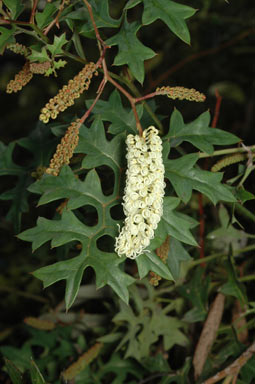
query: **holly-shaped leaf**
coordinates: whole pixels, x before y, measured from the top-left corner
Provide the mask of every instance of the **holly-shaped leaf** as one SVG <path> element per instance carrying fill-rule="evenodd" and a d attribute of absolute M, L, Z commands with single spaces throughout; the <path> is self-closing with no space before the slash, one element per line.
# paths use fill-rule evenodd
<path fill-rule="evenodd" d="M 135 259 L 137 265 L 140 278 L 141 279 L 145 277 L 150 271 L 152 271 L 156 273 L 160 276 L 168 280 L 174 280 L 172 275 L 168 268 L 169 267 L 165 264 L 163 262 L 153 251 L 149 251 L 151 252 L 146 252 Z"/>
<path fill-rule="evenodd" d="M 172 147 L 179 145 L 181 145 L 183 141 L 188 141 L 200 150 L 205 152 L 209 154 L 213 153 L 214 149 L 213 145 L 229 145 L 234 144 L 240 141 L 238 137 L 228 132 L 219 129 L 213 128 L 209 128 L 210 119 L 210 115 L 209 111 L 204 112 L 196 119 L 189 124 L 185 124 L 181 114 L 176 108 L 171 116 L 170 123 L 170 128 L 168 134 L 163 138 L 169 139 Z"/>
<path fill-rule="evenodd" d="M 7 146 L 1 142 L 0 143 L 0 176 L 6 175 L 17 176 L 23 175 L 26 173 L 26 169 L 14 163 L 12 158 L 15 145 L 15 142 L 12 142 Z"/>
<path fill-rule="evenodd" d="M 169 268 L 175 280 L 179 278 L 180 270 L 180 266 L 181 262 L 185 261 L 189 261 L 192 259 L 180 241 L 176 240 L 175 238 L 171 238 L 170 240 L 170 244 L 167 262 Z"/>
<path fill-rule="evenodd" d="M 33 161 L 29 163 L 33 167 L 44 166 L 48 166 L 50 160 L 55 150 L 57 142 L 57 139 L 54 139 L 49 129 L 45 129 L 45 125 L 41 122 L 38 122 L 35 129 L 26 137 L 17 140 L 17 144 L 21 146 L 30 152 L 33 156 Z"/>
<path fill-rule="evenodd" d="M 133 282 L 133 278 L 126 274 L 119 268 L 119 264 L 123 262 L 125 258 L 119 258 L 116 254 L 109 252 L 102 252 L 98 247 L 98 241 L 106 235 L 115 238 L 118 233 L 117 221 L 111 217 L 111 208 L 119 203 L 119 189 L 120 167 L 122 160 L 122 152 L 120 146 L 124 139 L 122 133 L 110 141 L 106 139 L 103 125 L 101 121 L 96 120 L 89 129 L 84 126 L 81 127 L 80 136 L 79 151 L 85 154 L 85 168 L 92 168 L 105 163 L 112 168 L 115 174 L 115 185 L 113 193 L 109 196 L 103 194 L 99 177 L 94 169 L 87 174 L 84 181 L 78 180 L 68 166 L 63 167 L 58 177 L 50 175 L 45 175 L 28 189 L 32 192 L 43 194 L 38 204 L 44 204 L 63 198 L 68 199 L 67 208 L 63 213 L 60 220 L 48 220 L 44 218 L 39 218 L 36 227 L 22 233 L 18 236 L 25 241 L 31 241 L 33 251 L 48 241 L 51 241 L 51 247 L 57 247 L 75 241 L 80 242 L 82 247 L 80 255 L 72 259 L 59 262 L 36 271 L 34 275 L 44 281 L 44 286 L 48 286 L 62 279 L 66 279 L 66 293 L 65 297 L 67 309 L 71 306 L 77 294 L 84 270 L 89 266 L 95 270 L 97 286 L 101 287 L 106 284 L 110 285 L 123 300 L 128 301 L 128 293 L 127 286 Z M 71 210 L 76 209 L 85 205 L 92 206 L 97 211 L 97 217 L 94 221 L 92 226 L 82 223 Z M 81 212 L 76 213 L 82 219 Z"/>
<path fill-rule="evenodd" d="M 1 27 L 0 25 L 0 54 L 3 54 L 5 48 L 7 44 L 12 43 L 16 42 L 15 41 L 14 35 L 15 27 L 10 28 Z"/>
<path fill-rule="evenodd" d="M 219 201 L 235 202 L 236 200 L 229 188 L 222 184 L 221 183 L 223 173 L 214 173 L 196 168 L 194 166 L 199 158 L 197 154 L 189 154 L 183 156 L 180 158 L 172 160 L 167 160 L 165 163 L 165 175 L 169 180 L 173 186 L 178 196 L 186 203 L 190 200 L 192 192 L 192 188 L 204 194 L 215 204 Z"/>
<path fill-rule="evenodd" d="M 163 214 L 162 221 L 164 226 L 165 232 L 169 235 L 182 242 L 192 245 L 197 246 L 197 243 L 190 231 L 190 229 L 197 225 L 196 221 L 190 219 L 188 216 L 178 212 L 174 212 L 174 209 L 180 204 L 180 199 L 175 197 L 165 197 L 163 207 Z"/>
<path fill-rule="evenodd" d="M 185 42 L 189 44 L 190 42 L 190 35 L 185 20 L 190 17 L 193 16 L 196 10 L 188 6 L 180 4 L 170 0 L 143 0 L 144 8 L 142 19 L 142 23 L 146 25 L 153 23 L 156 19 L 161 19 L 175 35 Z"/>
<path fill-rule="evenodd" d="M 119 32 L 115 35 L 106 41 L 106 44 L 111 46 L 118 45 L 118 53 L 115 57 L 113 64 L 118 66 L 121 65 L 128 65 L 133 76 L 142 84 L 144 80 L 144 61 L 151 58 L 155 56 L 155 52 L 149 48 L 143 45 L 138 39 L 136 35 L 142 25 L 138 22 L 128 23 L 126 16 L 124 22 Z"/>
<path fill-rule="evenodd" d="M 99 116 L 93 123 L 91 129 L 84 126 L 80 127 L 79 143 L 75 151 L 77 153 L 86 153 L 87 156 L 83 159 L 82 166 L 86 169 L 93 168 L 102 165 L 107 165 L 112 168 L 116 176 L 120 169 L 123 164 L 123 154 L 125 146 L 125 134 L 121 134 L 116 136 L 110 141 L 106 140 L 104 126 Z"/>
<path fill-rule="evenodd" d="M 68 40 L 66 40 L 66 34 L 64 33 L 59 37 L 55 35 L 53 44 L 49 45 L 48 43 L 47 48 L 51 53 L 53 57 L 59 54 L 61 54 L 63 53 L 62 48 L 66 43 L 67 45 Z"/>
<path fill-rule="evenodd" d="M 3 2 L 10 11 L 11 15 L 11 18 L 14 20 L 16 20 L 20 14 L 21 14 L 25 7 L 24 6 L 21 2 L 21 0 L 3 0 Z"/>
<path fill-rule="evenodd" d="M 27 187 L 31 181 L 29 175 L 19 178 L 14 188 L 4 192 L 0 196 L 0 200 L 12 200 L 11 206 L 5 218 L 9 221 L 13 223 L 14 232 L 17 233 L 20 231 L 21 217 L 22 213 L 27 212 L 29 209 L 28 200 L 27 202 L 28 196 Z"/>
<path fill-rule="evenodd" d="M 29 61 L 32 62 L 38 62 L 42 63 L 48 61 L 50 61 L 50 58 L 47 52 L 45 47 L 42 47 L 39 51 L 32 48 L 31 49 L 31 53 L 28 57 Z"/>
<path fill-rule="evenodd" d="M 109 13 L 109 7 L 108 0 L 93 0 L 89 2 L 91 4 L 94 18 L 97 28 L 118 28 L 122 19 L 116 19 L 112 18 Z M 68 13 L 69 14 L 64 17 L 71 20 L 82 20 L 82 22 L 78 28 L 78 32 L 82 35 L 88 37 L 94 37 L 94 29 L 87 9 L 84 5 L 72 12 Z"/>
<path fill-rule="evenodd" d="M 55 4 L 51 3 L 47 3 L 44 8 L 42 12 L 37 12 L 35 16 L 36 22 L 39 28 L 42 29 L 46 27 L 52 20 L 53 15 L 54 15 L 57 10 L 57 8 Z"/>
<path fill-rule="evenodd" d="M 228 274 L 228 281 L 220 288 L 220 292 L 221 292 L 226 295 L 230 295 L 236 297 L 241 303 L 246 304 L 248 303 L 247 297 L 246 295 L 245 286 L 238 281 L 238 278 L 236 270 L 235 265 L 234 259 L 232 255 L 229 255 L 228 260 L 225 264 L 226 270 Z"/>
<path fill-rule="evenodd" d="M 66 291 L 65 298 L 67 310 L 71 307 L 77 295 L 83 274 L 85 269 L 89 266 L 95 270 L 97 287 L 100 288 L 107 284 L 111 286 L 116 293 L 126 302 L 128 302 L 128 292 L 127 287 L 135 280 L 123 272 L 119 269 L 118 265 L 124 261 L 115 254 L 108 253 L 100 251 L 97 247 L 96 242 L 98 238 L 107 233 L 107 230 L 97 234 L 94 229 L 91 229 L 80 222 L 71 211 L 67 211 L 63 213 L 61 220 L 58 221 L 39 218 L 36 227 L 23 232 L 18 237 L 26 241 L 32 241 L 32 248 L 36 249 L 49 240 L 51 240 L 51 246 L 56 247 L 75 240 L 80 241 L 84 249 L 77 257 L 67 260 L 58 262 L 52 265 L 41 268 L 33 273 L 34 276 L 42 280 L 45 288 L 61 280 L 66 280 Z"/>
<path fill-rule="evenodd" d="M 186 313 L 183 320 L 188 322 L 192 322 L 203 321 L 207 314 L 207 304 L 210 279 L 209 277 L 202 277 L 204 272 L 202 268 L 198 267 L 195 271 L 191 281 L 188 283 L 179 287 L 178 290 L 183 297 L 191 301 L 194 307 Z"/>
<path fill-rule="evenodd" d="M 103 121 L 107 121 L 111 123 L 108 129 L 108 132 L 115 135 L 122 132 L 137 134 L 136 124 L 133 111 L 130 109 L 123 107 L 120 95 L 118 91 L 114 90 L 107 101 L 99 100 L 93 109 L 93 114 L 97 117 Z M 143 106 L 138 104 L 137 109 L 139 118 L 141 118 L 143 114 Z M 88 109 L 93 102 L 93 100 L 89 100 L 85 102 Z"/>

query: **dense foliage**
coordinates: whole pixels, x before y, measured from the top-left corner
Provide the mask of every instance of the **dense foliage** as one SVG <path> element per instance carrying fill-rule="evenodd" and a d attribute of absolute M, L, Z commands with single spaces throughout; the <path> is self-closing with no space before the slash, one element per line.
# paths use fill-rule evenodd
<path fill-rule="evenodd" d="M 253 171 L 254 146 L 244 143 L 240 133 L 216 128 L 224 84 L 216 84 L 216 108 L 212 115 L 204 105 L 206 89 L 189 80 L 189 84 L 174 84 L 169 75 L 155 83 L 150 77 L 152 71 L 161 76 L 168 66 L 164 57 L 162 40 L 153 39 L 153 32 L 162 30 L 165 38 L 177 45 L 189 45 L 191 41 L 188 25 L 197 17 L 196 3 L 187 5 L 169 0 L 133 0 L 116 2 L 105 0 L 62 0 L 42 1 L 2 0 L 0 4 L 0 51 L 2 55 L 21 60 L 20 70 L 12 78 L 5 78 L 7 99 L 26 91 L 35 80 L 43 90 L 37 88 L 39 108 L 35 124 L 30 122 L 26 136 L 0 142 L 0 174 L 4 183 L 0 199 L 8 204 L 2 227 L 12 236 L 17 235 L 21 259 L 16 263 L 2 264 L 8 275 L 0 277 L 0 290 L 9 292 L 2 311 L 7 314 L 19 295 L 36 303 L 35 308 L 24 308 L 21 315 L 22 325 L 6 326 L 7 315 L 3 320 L 4 329 L 0 334 L 2 356 L 4 364 L 1 379 L 15 383 L 162 383 L 213 383 L 228 378 L 229 382 L 247 384 L 255 381 L 254 345 L 254 317 L 255 307 L 252 294 L 254 235 L 255 217 L 249 204 L 255 199 L 249 177 Z M 234 84 L 225 84 L 233 98 L 242 99 L 244 93 Z M 211 1 L 207 1 L 202 14 L 209 12 Z M 188 104 L 189 119 L 181 108 Z M 168 103 L 163 113 L 159 111 L 163 102 Z M 32 243 L 32 255 L 25 242 Z M 42 295 L 40 281 L 46 289 Z M 7 254 L 15 252 L 12 247 Z"/>

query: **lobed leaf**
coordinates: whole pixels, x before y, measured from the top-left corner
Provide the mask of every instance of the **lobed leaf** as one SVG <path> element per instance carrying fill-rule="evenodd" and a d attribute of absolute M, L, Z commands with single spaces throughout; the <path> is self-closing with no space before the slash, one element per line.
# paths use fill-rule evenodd
<path fill-rule="evenodd" d="M 229 145 L 234 144 L 240 141 L 238 137 L 226 131 L 215 128 L 209 128 L 210 119 L 210 115 L 209 111 L 204 112 L 196 119 L 190 123 L 186 124 L 184 122 L 181 114 L 176 108 L 171 116 L 170 121 L 170 128 L 168 134 L 163 138 L 169 138 L 172 147 L 177 145 L 181 145 L 183 141 L 188 141 L 200 150 L 205 152 L 209 154 L 213 153 L 214 149 L 213 145 Z"/>
<path fill-rule="evenodd" d="M 152 50 L 141 43 L 136 36 L 137 32 L 138 32 L 142 25 L 138 22 L 128 23 L 126 16 L 124 22 L 119 32 L 115 35 L 106 41 L 106 44 L 110 46 L 118 45 L 118 53 L 115 57 L 113 64 L 118 66 L 126 64 L 129 66 L 131 72 L 136 79 L 142 84 L 144 80 L 144 61 L 153 57 L 157 54 Z"/>
<path fill-rule="evenodd" d="M 172 160 L 167 160 L 165 164 L 165 175 L 169 180 L 173 186 L 178 196 L 186 203 L 190 200 L 193 188 L 194 189 L 204 194 L 215 204 L 220 200 L 224 201 L 235 202 L 236 200 L 229 188 L 221 183 L 223 173 L 214 173 L 193 167 L 199 158 L 197 154 L 189 154 L 183 156 L 180 158 Z"/>
<path fill-rule="evenodd" d="M 134 134 L 138 134 L 137 133 L 136 125 L 134 115 L 132 110 L 123 107 L 121 99 L 119 92 L 115 89 L 111 94 L 107 101 L 99 100 L 95 106 L 93 110 L 93 114 L 99 119 L 103 121 L 107 121 L 111 123 L 108 128 L 108 132 L 115 135 L 119 133 L 125 132 Z M 141 118 L 143 114 L 143 106 L 138 104 L 137 109 L 139 118 Z M 88 109 L 93 102 L 93 100 L 89 100 L 85 102 Z"/>
<path fill-rule="evenodd" d="M 144 8 L 142 19 L 143 24 L 147 25 L 153 23 L 155 20 L 160 19 L 164 22 L 173 33 L 186 43 L 190 44 L 190 35 L 185 20 L 190 17 L 193 16 L 196 10 L 188 6 L 180 4 L 170 0 L 143 0 Z"/>

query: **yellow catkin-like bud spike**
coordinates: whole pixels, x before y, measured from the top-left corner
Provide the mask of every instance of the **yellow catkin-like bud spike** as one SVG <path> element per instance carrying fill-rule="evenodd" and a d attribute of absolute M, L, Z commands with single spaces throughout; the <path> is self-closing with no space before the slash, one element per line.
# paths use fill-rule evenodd
<path fill-rule="evenodd" d="M 85 367 L 89 365 L 98 355 L 103 345 L 102 343 L 96 343 L 95 345 L 91 347 L 88 351 L 81 355 L 78 360 L 66 369 L 62 374 L 63 379 L 66 380 L 71 380 L 75 378 L 81 371 L 85 369 Z"/>
<path fill-rule="evenodd" d="M 33 317 L 26 317 L 24 320 L 25 323 L 30 326 L 37 329 L 44 330 L 53 330 L 55 327 L 56 326 L 54 322 L 37 318 Z"/>
<path fill-rule="evenodd" d="M 161 246 L 156 249 L 156 253 L 158 257 L 162 260 L 164 264 L 166 264 L 168 256 L 170 244 L 170 238 L 168 235 L 166 239 Z M 151 285 L 156 286 L 158 285 L 161 278 L 160 276 L 153 272 L 150 272 L 151 277 L 150 282 Z"/>
<path fill-rule="evenodd" d="M 51 63 L 47 61 L 46 62 L 40 63 L 30 63 L 30 71 L 35 74 L 45 74 L 50 67 L 51 67 Z"/>
<path fill-rule="evenodd" d="M 79 138 L 79 129 L 81 125 L 80 120 L 78 119 L 70 125 L 67 130 L 65 136 L 61 140 L 60 144 L 58 144 L 57 149 L 50 162 L 50 166 L 46 169 L 46 173 L 52 175 L 57 176 L 62 166 L 69 163 L 73 155 L 74 150 L 78 144 Z"/>
<path fill-rule="evenodd" d="M 21 71 L 15 75 L 15 76 L 14 80 L 11 80 L 7 85 L 6 92 L 8 93 L 17 92 L 23 88 L 32 78 L 33 77 L 33 73 L 30 71 L 30 67 L 29 62 L 26 62 Z"/>
<path fill-rule="evenodd" d="M 158 88 L 157 87 L 156 92 L 160 95 L 166 95 L 170 98 L 174 99 L 194 101 L 198 102 L 202 102 L 205 101 L 206 97 L 205 95 L 199 92 L 194 89 L 190 89 L 178 86 L 176 87 L 162 86 L 164 87 Z"/>
<path fill-rule="evenodd" d="M 17 54 L 19 54 L 25 56 L 25 57 L 29 55 L 30 53 L 30 49 L 25 46 L 21 44 L 17 43 L 12 43 L 7 45 L 7 49 L 8 49 Z"/>
<path fill-rule="evenodd" d="M 222 169 L 228 166 L 242 161 L 248 158 L 247 157 L 245 154 L 235 154 L 233 155 L 232 155 L 225 157 L 212 166 L 211 171 L 212 172 L 218 172 Z"/>
<path fill-rule="evenodd" d="M 84 91 L 88 89 L 93 75 L 97 75 L 97 68 L 95 63 L 91 62 L 86 65 L 73 79 L 69 80 L 68 84 L 63 86 L 62 88 L 55 97 L 49 100 L 49 101 L 42 110 L 39 118 L 42 122 L 47 123 L 50 118 L 54 119 L 58 116 L 59 112 L 62 112 L 70 106 L 74 104 L 74 100 L 79 97 Z"/>

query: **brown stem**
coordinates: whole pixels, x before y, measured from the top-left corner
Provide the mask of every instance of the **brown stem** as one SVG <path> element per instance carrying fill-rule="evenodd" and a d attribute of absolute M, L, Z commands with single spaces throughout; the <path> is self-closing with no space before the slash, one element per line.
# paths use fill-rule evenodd
<path fill-rule="evenodd" d="M 97 64 L 98 66 L 102 62 L 104 74 L 104 79 L 105 83 L 103 87 L 103 89 L 105 85 L 107 81 L 108 81 L 114 85 L 120 92 L 126 96 L 130 103 L 133 111 L 136 123 L 136 126 L 140 136 L 142 136 L 143 131 L 135 105 L 136 101 L 135 100 L 129 92 L 128 92 L 109 75 L 108 70 L 105 59 L 104 58 L 105 52 L 108 47 L 105 44 L 100 35 L 95 22 L 91 5 L 89 4 L 87 0 L 83 0 L 88 10 L 91 21 L 95 32 L 98 43 L 100 54 L 100 58 Z M 100 97 L 101 92 L 97 93 Z"/>
<path fill-rule="evenodd" d="M 95 99 L 90 107 L 85 113 L 80 120 L 80 123 L 83 124 L 85 120 L 89 117 L 90 114 L 100 97 L 103 91 L 106 84 L 107 80 L 104 78 L 100 84 L 98 89 L 96 98 Z"/>
<path fill-rule="evenodd" d="M 33 5 L 30 17 L 30 23 L 33 24 L 34 24 L 34 18 L 38 2 L 38 0 L 33 0 Z"/>
<path fill-rule="evenodd" d="M 222 99 L 222 97 L 219 93 L 217 88 L 215 91 L 216 101 L 215 109 L 212 124 L 211 126 L 214 128 L 218 125 L 217 124 L 219 116 Z"/>
<path fill-rule="evenodd" d="M 147 99 L 152 98 L 158 95 L 160 95 L 160 93 L 156 91 L 154 92 L 140 97 L 135 99 L 134 101 L 135 103 L 143 101 Z"/>
<path fill-rule="evenodd" d="M 212 377 L 206 380 L 203 384 L 212 384 L 216 383 L 221 380 L 230 375 L 235 376 L 255 352 L 255 342 L 253 342 L 249 348 L 244 352 L 242 353 L 240 357 L 235 360 L 234 362 L 224 369 Z"/>
<path fill-rule="evenodd" d="M 100 35 L 97 27 L 95 21 L 91 5 L 89 4 L 87 0 L 83 0 L 88 10 L 91 21 L 95 32 L 98 43 L 99 49 L 101 54 L 102 47 L 106 46 Z"/>
<path fill-rule="evenodd" d="M 149 87 L 148 88 L 145 92 L 149 92 L 153 89 L 155 89 L 158 84 L 167 79 L 175 72 L 182 68 L 183 67 L 188 63 L 198 59 L 205 56 L 212 55 L 228 47 L 233 45 L 240 40 L 244 39 L 244 38 L 253 33 L 254 34 L 255 33 L 255 29 L 254 28 L 250 28 L 246 30 L 237 35 L 230 40 L 225 42 L 222 44 L 216 47 L 208 49 L 192 54 L 189 56 L 185 58 L 173 66 L 167 71 L 162 74 L 157 78 L 151 82 Z"/>
<path fill-rule="evenodd" d="M 59 7 L 58 13 L 57 14 L 54 20 L 52 20 L 52 21 L 44 31 L 44 35 L 47 36 L 47 35 L 54 25 L 56 25 L 59 29 L 59 21 L 58 21 L 61 14 L 64 8 L 64 4 L 65 0 L 62 0 L 62 2 L 60 6 Z"/>

